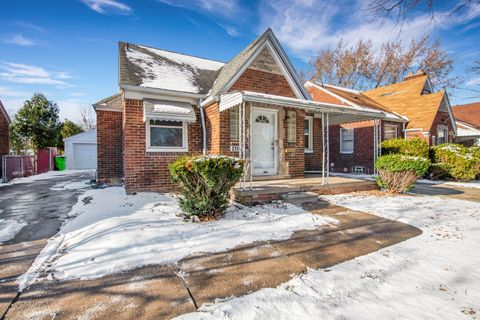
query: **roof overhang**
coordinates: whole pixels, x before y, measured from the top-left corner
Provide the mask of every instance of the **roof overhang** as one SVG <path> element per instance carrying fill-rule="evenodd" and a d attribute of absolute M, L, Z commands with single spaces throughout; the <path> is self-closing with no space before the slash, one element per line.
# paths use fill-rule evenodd
<path fill-rule="evenodd" d="M 244 102 L 249 102 L 266 104 L 278 106 L 302 109 L 308 112 L 320 114 L 321 113 L 325 113 L 331 115 L 331 119 L 330 124 L 335 124 L 385 118 L 385 113 L 380 111 L 366 110 L 359 108 L 348 106 L 324 103 L 313 101 L 260 93 L 247 91 L 239 91 L 221 95 L 219 99 L 219 107 L 221 112 L 227 110 Z"/>
<path fill-rule="evenodd" d="M 0 112 L 2 112 L 3 113 L 5 118 L 9 124 L 11 124 L 11 120 L 8 113 L 4 107 L 1 101 L 0 102 Z"/>
<path fill-rule="evenodd" d="M 190 122 L 196 122 L 196 116 L 195 111 L 190 103 L 174 101 L 160 100 L 145 99 L 143 104 L 144 114 L 144 121 L 151 120 L 181 121 Z"/>
<path fill-rule="evenodd" d="M 122 84 L 120 87 L 123 90 L 125 99 L 134 99 L 138 100 L 149 99 L 170 100 L 177 101 L 188 102 L 196 105 L 200 99 L 206 98 L 206 94 L 199 94 L 187 92 L 179 91 L 168 90 L 156 88 L 145 87 Z"/>
<path fill-rule="evenodd" d="M 457 131 L 456 137 L 480 137 L 480 129 L 475 128 L 475 127 L 464 122 L 458 121 L 457 119 L 456 123 Z"/>

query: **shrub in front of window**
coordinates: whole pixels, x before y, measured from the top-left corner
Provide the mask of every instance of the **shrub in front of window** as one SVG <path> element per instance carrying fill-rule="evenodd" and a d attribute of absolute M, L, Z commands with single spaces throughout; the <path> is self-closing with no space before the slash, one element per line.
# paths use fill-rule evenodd
<path fill-rule="evenodd" d="M 377 160 L 375 166 L 378 172 L 377 183 L 380 187 L 392 193 L 400 193 L 405 192 L 413 188 L 417 179 L 424 176 L 431 164 L 430 160 L 426 158 L 414 156 L 409 156 L 398 154 L 381 155 Z"/>
<path fill-rule="evenodd" d="M 196 216 L 203 220 L 218 219 L 223 215 L 229 204 L 230 191 L 234 184 L 238 182 L 243 172 L 243 162 L 233 157 L 212 155 L 213 156 L 193 156 L 180 158 L 169 166 L 172 181 L 179 184 L 180 190 L 179 204 L 181 209 L 189 216 Z"/>
<path fill-rule="evenodd" d="M 383 155 L 392 154 L 400 154 L 410 156 L 414 156 L 428 158 L 429 156 L 429 147 L 426 141 L 418 138 L 413 139 L 391 139 L 383 141 L 381 145 L 382 153 Z"/>
<path fill-rule="evenodd" d="M 434 162 L 443 165 L 448 170 L 449 176 L 456 180 L 466 181 L 473 180 L 480 176 L 480 149 L 475 147 L 469 148 L 459 144 L 446 143 L 432 148 L 432 151 Z"/>

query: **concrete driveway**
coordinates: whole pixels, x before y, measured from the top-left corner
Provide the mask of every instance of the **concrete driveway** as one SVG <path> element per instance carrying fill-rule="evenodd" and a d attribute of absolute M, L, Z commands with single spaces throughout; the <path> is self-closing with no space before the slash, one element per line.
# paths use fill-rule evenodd
<path fill-rule="evenodd" d="M 0 186 L 0 219 L 13 220 L 26 224 L 14 238 L 0 245 L 0 315 L 2 319 L 11 304 L 18 296 L 15 280 L 27 270 L 45 245 L 48 239 L 58 231 L 71 208 L 76 203 L 78 195 L 82 193 L 81 189 L 72 190 L 61 187 L 68 183 L 85 181 L 95 178 L 92 172 L 66 172 L 65 175 L 31 182 Z"/>

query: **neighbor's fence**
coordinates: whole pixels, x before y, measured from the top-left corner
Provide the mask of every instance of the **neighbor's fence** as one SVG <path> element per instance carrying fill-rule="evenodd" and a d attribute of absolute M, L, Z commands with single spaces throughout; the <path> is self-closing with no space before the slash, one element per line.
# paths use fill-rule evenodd
<path fill-rule="evenodd" d="M 35 175 L 37 171 L 36 166 L 35 156 L 6 155 L 2 156 L 2 171 L 3 175 L 2 178 L 2 182 L 7 182 L 13 179 Z"/>

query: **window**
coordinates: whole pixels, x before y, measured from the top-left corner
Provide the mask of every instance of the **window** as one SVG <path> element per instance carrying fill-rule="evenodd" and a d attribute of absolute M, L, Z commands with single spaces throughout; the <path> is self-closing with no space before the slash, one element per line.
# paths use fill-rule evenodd
<path fill-rule="evenodd" d="M 311 116 L 306 116 L 304 122 L 304 144 L 305 152 L 308 153 L 312 153 L 313 151 L 313 117 Z"/>
<path fill-rule="evenodd" d="M 441 125 L 437 126 L 437 145 L 438 145 L 449 142 L 448 141 L 448 128 L 445 126 L 443 125 L 439 126 Z"/>
<path fill-rule="evenodd" d="M 230 109 L 230 138 L 234 140 L 238 140 L 239 138 L 239 107 L 237 106 Z"/>
<path fill-rule="evenodd" d="M 353 153 L 354 151 L 354 129 L 347 129 L 341 128 L 340 131 L 340 153 L 347 154 Z"/>
<path fill-rule="evenodd" d="M 383 128 L 383 140 L 386 140 L 393 139 L 397 138 L 397 126 L 395 125 L 391 125 L 385 124 Z"/>
<path fill-rule="evenodd" d="M 288 111 L 287 131 L 287 141 L 290 143 L 295 143 L 296 141 L 296 111 Z"/>
<path fill-rule="evenodd" d="M 178 121 L 152 120 L 147 121 L 147 151 L 183 152 L 188 151 L 187 126 L 186 122 Z"/>

